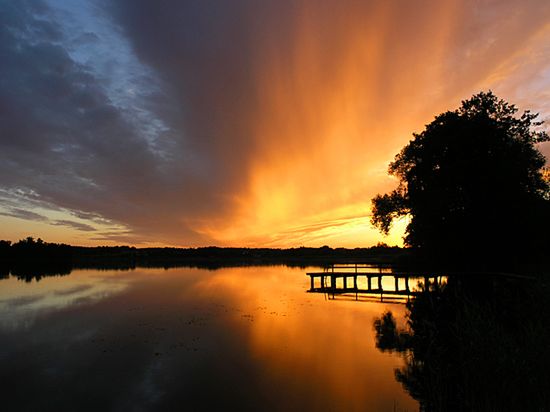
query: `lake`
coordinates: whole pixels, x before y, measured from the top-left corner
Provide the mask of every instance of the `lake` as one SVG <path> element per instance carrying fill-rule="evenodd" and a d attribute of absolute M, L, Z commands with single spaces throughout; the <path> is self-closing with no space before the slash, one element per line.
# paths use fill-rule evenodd
<path fill-rule="evenodd" d="M 0 382 L 7 410 L 125 410 L 207 410 L 416 411 L 419 406 L 395 379 L 395 369 L 403 366 L 403 356 L 376 349 L 373 321 L 390 309 L 399 323 L 404 323 L 405 305 L 337 299 L 332 300 L 322 293 L 307 293 L 309 282 L 305 269 L 263 266 L 209 270 L 188 268 L 168 269 L 139 269 L 128 271 L 78 270 L 66 275 L 25 282 L 12 277 L 0 280 Z"/>

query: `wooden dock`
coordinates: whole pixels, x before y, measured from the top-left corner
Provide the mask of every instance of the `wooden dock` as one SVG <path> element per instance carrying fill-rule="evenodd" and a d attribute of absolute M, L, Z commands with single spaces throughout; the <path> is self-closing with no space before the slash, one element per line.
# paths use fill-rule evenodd
<path fill-rule="evenodd" d="M 401 302 L 408 301 L 410 297 L 415 296 L 424 292 L 412 287 L 411 280 L 423 279 L 424 285 L 430 286 L 435 290 L 439 289 L 445 277 L 438 274 L 429 275 L 425 273 L 403 272 L 393 272 L 388 269 L 374 267 L 368 264 L 351 264 L 349 265 L 333 265 L 321 272 L 311 272 L 306 274 L 310 277 L 310 288 L 308 292 L 319 293 L 324 293 L 333 298 L 337 295 L 355 295 L 355 300 L 370 300 L 374 297 L 381 301 L 392 301 Z"/>
<path fill-rule="evenodd" d="M 412 297 L 431 291 L 439 291 L 449 276 L 466 277 L 474 276 L 478 279 L 483 278 L 501 278 L 524 280 L 533 280 L 533 277 L 518 274 L 497 272 L 455 273 L 450 272 L 444 273 L 435 273 L 404 271 L 395 272 L 388 268 L 376 267 L 370 264 L 334 264 L 320 272 L 311 272 L 306 275 L 310 277 L 310 288 L 307 292 L 322 293 L 333 299 L 337 296 L 355 297 L 355 300 L 375 300 L 385 302 L 405 303 Z M 422 287 L 418 288 L 419 283 L 422 283 Z"/>

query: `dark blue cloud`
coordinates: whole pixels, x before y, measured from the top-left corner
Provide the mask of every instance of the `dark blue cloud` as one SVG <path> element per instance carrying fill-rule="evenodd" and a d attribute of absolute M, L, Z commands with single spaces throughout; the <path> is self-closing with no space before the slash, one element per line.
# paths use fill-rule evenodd
<path fill-rule="evenodd" d="M 43 206 L 54 205 L 70 210 L 75 214 L 96 216 L 127 227 L 130 233 L 147 233 L 154 237 L 176 238 L 181 234 L 191 239 L 196 237 L 190 229 L 170 222 L 170 218 L 176 219 L 181 208 L 185 209 L 177 199 L 182 189 L 194 183 L 187 182 L 177 154 L 171 160 L 166 149 L 180 150 L 169 137 L 167 127 L 157 126 L 152 114 L 138 115 L 143 109 L 131 111 L 131 99 L 118 98 L 117 92 L 107 67 L 95 67 L 78 58 L 87 54 L 84 48 L 98 42 L 98 34 L 87 32 L 72 40 L 59 20 L 59 12 L 41 1 L 3 1 L 0 5 L 0 171 L 0 186 L 6 191 L 21 190 L 35 194 Z M 148 85 L 134 84 L 136 88 L 146 90 Z M 166 138 L 166 145 L 155 141 Z M 164 219 L 154 217 L 163 212 Z M 75 41 L 82 43 L 75 50 Z M 109 41 L 104 38 L 102 47 Z"/>

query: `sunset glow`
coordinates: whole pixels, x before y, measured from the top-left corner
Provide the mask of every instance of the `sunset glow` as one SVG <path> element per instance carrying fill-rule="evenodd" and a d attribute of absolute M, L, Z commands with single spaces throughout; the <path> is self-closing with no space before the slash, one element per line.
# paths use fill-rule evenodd
<path fill-rule="evenodd" d="M 46 0 L 41 7 L 14 2 L 4 7 L 0 52 L 9 58 L 0 67 L 3 82 L 0 86 L 0 238 L 15 240 L 32 235 L 51 241 L 86 245 L 126 243 L 136 245 L 290 247 L 300 246 L 365 247 L 381 242 L 400 245 L 406 221 L 400 221 L 386 238 L 369 224 L 371 197 L 394 187 L 396 182 L 386 174 L 388 164 L 403 145 L 439 112 L 456 108 L 462 100 L 481 90 L 492 89 L 497 96 L 539 113 L 544 120 L 550 117 L 550 4 L 546 1 L 363 1 L 230 2 L 219 4 L 166 1 L 162 7 L 145 0 L 116 2 L 114 7 L 102 2 Z M 25 24 L 40 19 L 45 27 L 31 32 Z M 540 148 L 548 157 L 549 145 Z"/>

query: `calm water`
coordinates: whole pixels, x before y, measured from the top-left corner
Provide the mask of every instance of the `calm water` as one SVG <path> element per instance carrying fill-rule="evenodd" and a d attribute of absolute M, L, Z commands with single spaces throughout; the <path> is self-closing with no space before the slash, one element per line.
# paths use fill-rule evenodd
<path fill-rule="evenodd" d="M 48 277 L 28 283 L 12 278 L 0 280 L 0 382 L 5 410 L 310 410 L 416 411 L 419 406 L 396 380 L 394 370 L 404 365 L 401 355 L 380 352 L 375 346 L 374 319 L 390 308 L 399 322 L 403 322 L 405 306 L 386 303 L 327 300 L 323 294 L 306 293 L 310 283 L 305 270 L 281 267 L 223 268 L 215 271 L 195 269 L 139 269 L 131 271 L 77 270 L 64 277 Z"/>

